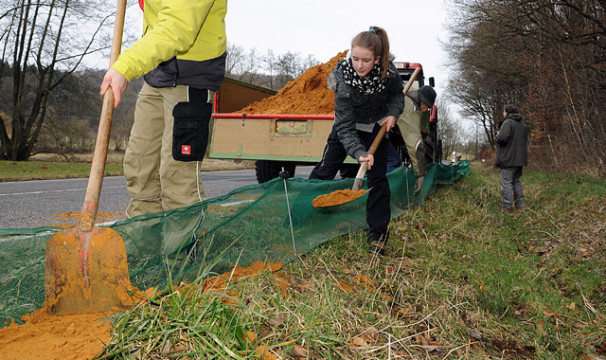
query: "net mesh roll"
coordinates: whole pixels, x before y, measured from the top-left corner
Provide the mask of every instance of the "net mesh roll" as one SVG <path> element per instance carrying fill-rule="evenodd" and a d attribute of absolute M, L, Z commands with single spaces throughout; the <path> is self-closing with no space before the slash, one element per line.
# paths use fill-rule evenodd
<path fill-rule="evenodd" d="M 293 241 L 283 179 L 275 179 L 266 183 L 241 187 L 226 195 L 206 200 L 190 206 L 161 213 L 147 214 L 108 225 L 120 234 L 126 246 L 131 282 L 140 289 L 164 285 L 170 274 L 173 279 L 187 281 L 197 278 L 202 268 L 212 266 L 215 273 L 227 271 L 235 265 L 248 266 L 257 261 L 287 263 L 294 260 L 295 249 L 298 256 L 339 235 L 367 229 L 365 209 L 367 194 L 346 204 L 327 208 L 313 208 L 312 203 L 313 198 L 342 189 L 351 189 L 354 179 L 332 180 L 328 181 L 291 178 L 286 180 L 294 237 Z M 40 309 L 44 301 L 45 245 L 54 233 L 64 229 L 57 227 L 0 229 L 0 328 L 12 319 L 19 323 L 22 315 Z M 456 164 L 429 163 L 422 191 L 418 196 L 413 196 L 416 177 L 411 168 L 400 167 L 387 175 L 391 190 L 392 217 L 399 217 L 411 206 L 419 205 L 441 185 L 451 184 L 469 172 L 469 162 L 462 161 Z"/>

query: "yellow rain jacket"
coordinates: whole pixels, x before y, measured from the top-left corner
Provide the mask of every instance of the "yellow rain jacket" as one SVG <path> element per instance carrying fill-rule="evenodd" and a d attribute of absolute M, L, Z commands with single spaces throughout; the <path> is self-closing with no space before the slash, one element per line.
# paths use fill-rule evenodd
<path fill-rule="evenodd" d="M 145 75 L 145 80 L 154 87 L 168 87 L 178 85 L 184 85 L 213 90 L 217 90 L 222 83 L 225 71 L 226 42 L 225 25 L 225 16 L 227 9 L 227 0 L 144 0 L 143 36 L 121 54 L 112 67 L 130 81 L 135 78 Z"/>

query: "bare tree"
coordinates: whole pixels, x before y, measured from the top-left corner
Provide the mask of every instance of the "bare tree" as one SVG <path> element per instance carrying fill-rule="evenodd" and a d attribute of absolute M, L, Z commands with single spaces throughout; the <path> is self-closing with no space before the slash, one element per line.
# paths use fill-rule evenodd
<path fill-rule="evenodd" d="M 490 94 L 488 89 L 477 87 L 471 87 L 466 83 L 462 81 L 452 81 L 449 85 L 449 91 L 456 94 L 456 101 L 462 110 L 463 115 L 470 118 L 483 132 L 491 147 L 496 148 L 496 143 L 493 137 L 497 127 L 498 118 L 497 114 L 499 108 L 502 109 L 503 100 L 498 99 L 498 94 Z"/>
<path fill-rule="evenodd" d="M 439 97 L 437 101 L 439 128 L 440 135 L 442 140 L 442 149 L 443 153 L 447 158 L 455 150 L 460 151 L 464 150 L 466 144 L 471 141 L 470 136 L 467 132 L 467 130 L 456 118 L 452 116 L 452 112 L 450 104 L 446 101 L 444 97 Z"/>
<path fill-rule="evenodd" d="M 51 152 L 56 153 L 62 156 L 68 161 L 74 160 L 74 154 L 90 150 L 93 144 L 94 136 L 90 129 L 88 121 L 78 116 L 55 116 L 51 114 L 44 123 L 44 131 L 40 133 L 39 141 L 44 144 L 40 150 L 44 152 Z"/>
<path fill-rule="evenodd" d="M 478 0 L 451 0 L 454 9 L 451 29 L 452 37 L 446 47 L 458 69 L 458 84 L 451 84 L 450 91 L 456 95 L 466 114 L 473 116 L 494 145 L 492 128 L 501 117 L 502 107 L 505 103 L 515 103 L 519 106 L 532 130 L 533 154 L 545 164 L 566 171 L 583 171 L 606 175 L 606 148 L 591 146 L 606 142 L 606 131 L 603 119 L 606 112 L 606 42 L 606 5 L 603 0 L 504 0 L 500 1 Z M 575 153 L 574 158 L 567 154 Z"/>
<path fill-rule="evenodd" d="M 49 95 L 64 79 L 75 71 L 85 55 L 101 50 L 94 47 L 96 37 L 108 18 L 100 19 L 92 38 L 83 42 L 80 37 L 82 33 L 81 25 L 84 18 L 90 24 L 93 18 L 91 14 L 99 14 L 97 9 L 107 9 L 102 3 L 94 5 L 76 0 L 48 0 L 44 1 L 19 0 L 15 1 L 2 1 L 2 7 L 5 11 L 0 18 L 0 43 L 2 50 L 0 64 L 10 64 L 11 82 L 9 86 L 12 97 L 10 103 L 0 105 L 0 111 L 10 115 L 10 119 L 0 116 L 0 159 L 8 159 L 16 161 L 27 160 L 40 135 L 48 110 Z M 3 75 L 7 73 L 0 70 L 0 86 L 7 80 Z"/>
<path fill-rule="evenodd" d="M 298 71 L 298 75 L 302 74 L 304 72 L 308 69 L 320 63 L 314 56 L 310 54 L 300 63 L 300 70 Z"/>
<path fill-rule="evenodd" d="M 319 63 L 313 55 L 309 55 L 303 61 L 299 53 L 289 52 L 275 56 L 273 50 L 269 50 L 263 55 L 259 55 L 255 48 L 250 49 L 247 53 L 242 47 L 235 45 L 228 45 L 228 52 L 226 70 L 227 76 L 234 79 L 261 86 L 267 87 L 271 89 L 278 90 L 301 74 L 310 67 Z"/>
<path fill-rule="evenodd" d="M 260 68 L 258 65 L 258 61 L 259 61 L 255 47 L 249 50 L 249 51 L 242 63 L 242 68 L 243 72 L 239 79 L 252 84 L 256 84 L 260 73 Z"/>
<path fill-rule="evenodd" d="M 268 75 L 269 79 L 269 88 L 274 89 L 274 77 L 275 73 L 277 70 L 277 60 L 272 50 L 268 50 L 265 56 L 263 57 L 264 69 Z"/>
<path fill-rule="evenodd" d="M 277 87 L 281 88 L 285 85 L 290 81 L 294 80 L 297 76 L 300 70 L 299 63 L 299 55 L 290 51 L 285 54 L 278 56 L 277 67 L 278 71 L 277 78 Z"/>
<path fill-rule="evenodd" d="M 242 73 L 242 65 L 245 59 L 244 50 L 242 47 L 234 44 L 228 44 L 227 48 L 226 67 L 226 75 L 234 78 L 238 76 L 238 75 Z"/>

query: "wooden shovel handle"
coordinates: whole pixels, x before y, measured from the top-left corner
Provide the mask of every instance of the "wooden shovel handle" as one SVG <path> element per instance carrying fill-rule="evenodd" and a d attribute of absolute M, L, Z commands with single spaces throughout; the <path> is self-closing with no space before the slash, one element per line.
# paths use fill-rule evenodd
<path fill-rule="evenodd" d="M 102 109 L 94 152 L 91 166 L 91 170 L 88 183 L 80 221 L 80 230 L 85 231 L 92 231 L 93 225 L 96 217 L 108 150 L 113 116 L 114 100 L 112 89 L 108 88 L 105 94 Z M 110 68 L 116 62 L 121 50 L 122 40 L 126 7 L 127 0 L 118 0 L 117 5 L 115 22 L 113 32 L 112 46 L 110 60 Z"/>
<path fill-rule="evenodd" d="M 355 178 L 354 183 L 352 187 L 352 190 L 356 191 L 360 190 L 364 177 L 368 169 L 368 162 L 363 162 L 360 166 Z M 373 142 L 368 150 L 367 155 L 374 155 L 381 141 L 385 135 L 386 131 L 386 123 L 384 122 L 381 127 Z"/>
<path fill-rule="evenodd" d="M 387 126 L 386 127 L 386 122 L 384 122 L 381 127 L 380 130 L 373 141 L 373 142 L 368 150 L 367 155 L 374 155 L 380 143 L 385 135 Z"/>
<path fill-rule="evenodd" d="M 421 67 L 417 67 L 411 76 L 405 87 L 403 91 L 404 96 L 406 96 L 411 87 L 414 82 L 414 81 L 420 72 L 421 71 Z"/>

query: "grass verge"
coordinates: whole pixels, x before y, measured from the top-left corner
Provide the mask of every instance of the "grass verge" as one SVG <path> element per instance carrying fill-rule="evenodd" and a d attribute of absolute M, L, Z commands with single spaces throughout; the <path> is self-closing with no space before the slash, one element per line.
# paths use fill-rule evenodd
<path fill-rule="evenodd" d="M 90 176 L 91 163 L 56 162 L 54 161 L 50 162 L 34 161 L 22 162 L 0 161 L 0 182 L 38 180 L 62 179 L 73 178 L 85 178 Z M 117 176 L 122 175 L 122 164 L 106 164 L 105 172 L 105 176 Z"/>
<path fill-rule="evenodd" d="M 498 173 L 480 164 L 473 164 L 471 173 L 456 184 L 439 188 L 422 207 L 413 209 L 390 224 L 391 236 L 386 256 L 378 258 L 370 252 L 363 233 L 354 233 L 334 239 L 277 272 L 267 271 L 228 283 L 230 301 L 223 301 L 226 291 L 194 295 L 168 287 L 160 296 L 123 315 L 116 323 L 114 341 L 104 354 L 108 358 L 126 358 L 144 348 L 146 358 L 329 359 L 596 359 L 606 357 L 606 182 L 601 179 L 553 173 L 526 171 L 522 179 L 528 207 L 520 212 L 504 213 L 501 209 Z"/>
<path fill-rule="evenodd" d="M 0 161 L 0 182 L 17 181 L 58 179 L 77 178 L 84 178 L 89 177 L 92 159 L 92 155 L 81 156 L 73 160 L 75 162 L 69 162 L 56 156 L 47 156 L 36 156 L 30 161 L 17 162 L 9 161 Z M 254 162 L 246 161 L 236 161 L 216 159 L 205 159 L 201 164 L 201 171 L 237 170 L 254 168 Z M 122 159 L 122 154 L 109 154 L 105 170 L 105 176 L 119 176 L 123 175 Z"/>

